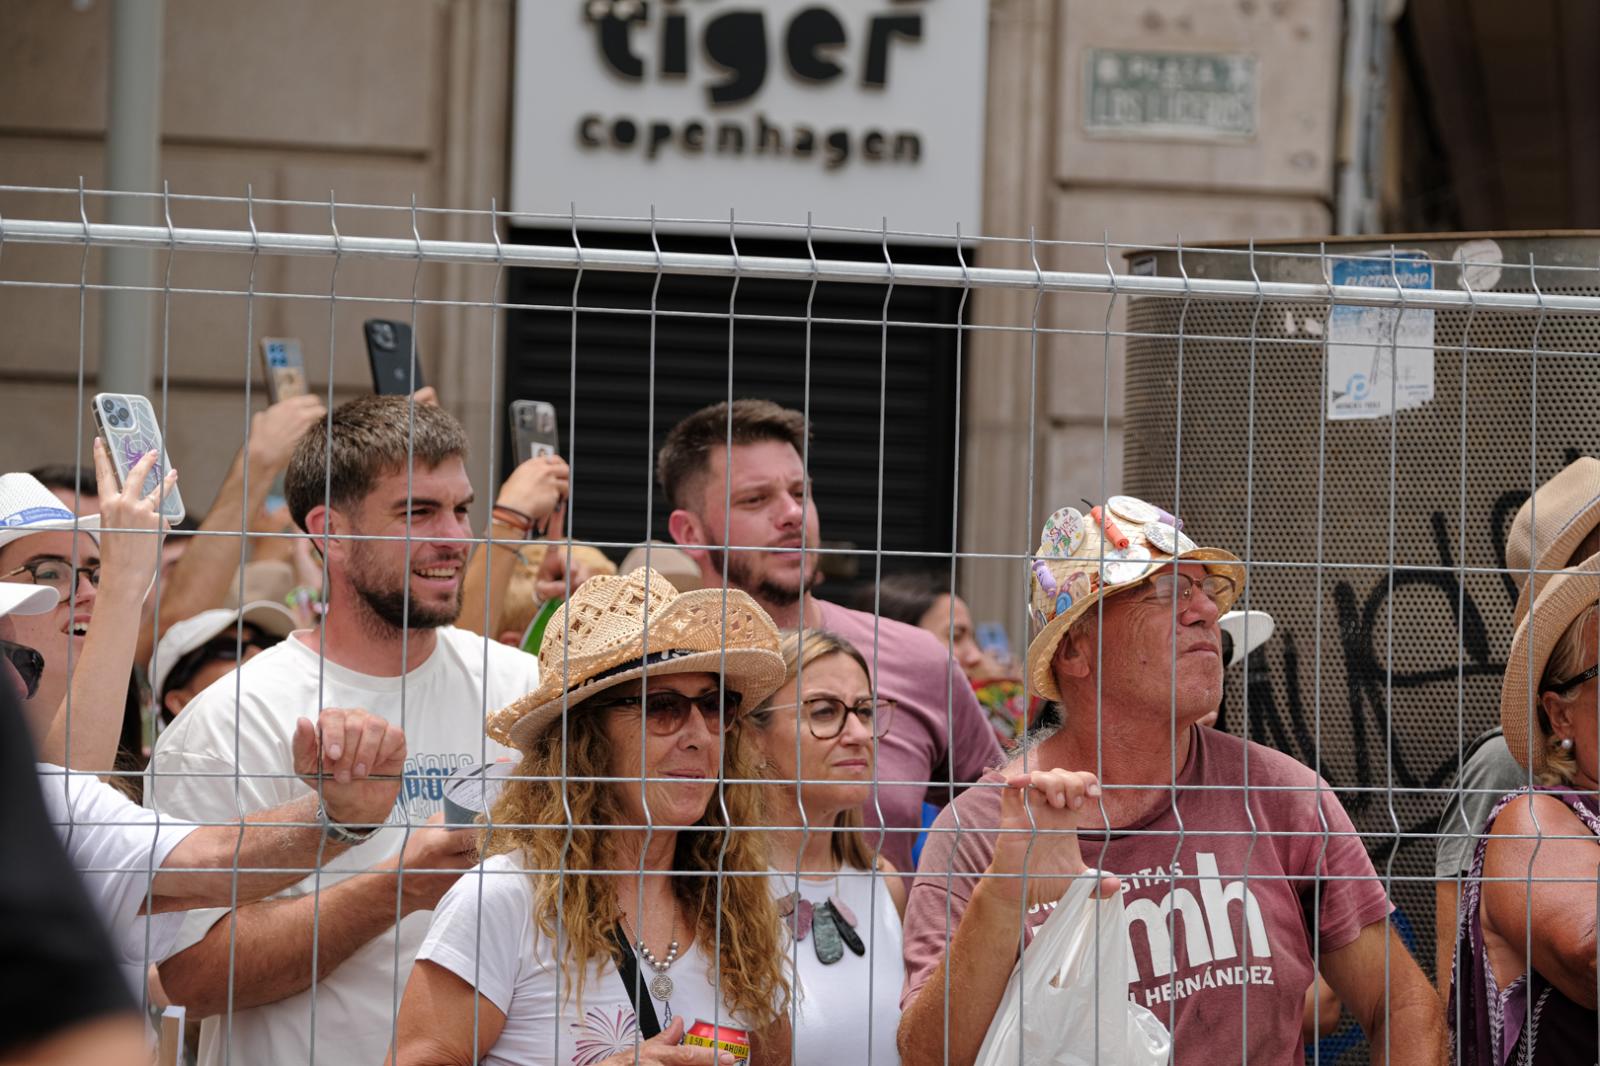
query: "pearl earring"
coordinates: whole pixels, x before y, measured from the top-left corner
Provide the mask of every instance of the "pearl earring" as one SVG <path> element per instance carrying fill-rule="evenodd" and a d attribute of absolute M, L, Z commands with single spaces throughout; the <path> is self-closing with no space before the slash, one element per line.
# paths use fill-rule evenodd
<path fill-rule="evenodd" d="M 1562 738 L 1559 742 L 1558 746 L 1563 753 L 1570 753 L 1574 746 L 1572 738 Z"/>

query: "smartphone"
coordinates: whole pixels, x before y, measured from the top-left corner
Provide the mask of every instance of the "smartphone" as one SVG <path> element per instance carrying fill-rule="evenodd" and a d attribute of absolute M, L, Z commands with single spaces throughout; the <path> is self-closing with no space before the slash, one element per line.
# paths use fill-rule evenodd
<path fill-rule="evenodd" d="M 375 392 L 380 395 L 409 395 L 426 386 L 419 354 L 415 352 L 412 329 L 408 323 L 395 320 L 369 319 L 363 325 Z"/>
<path fill-rule="evenodd" d="M 516 400 L 510 404 L 510 423 L 516 462 L 520 463 L 531 458 L 559 454 L 559 440 L 555 408 L 548 401 Z"/>
<path fill-rule="evenodd" d="M 298 339 L 265 337 L 260 340 L 260 350 L 269 402 L 274 404 L 289 398 L 304 395 L 308 392 L 302 349 Z"/>
<path fill-rule="evenodd" d="M 130 470 L 148 453 L 155 452 L 160 456 L 149 472 L 140 492 L 147 495 L 155 491 L 170 467 L 153 406 L 145 396 L 135 394 L 99 393 L 93 399 L 93 410 L 99 435 L 104 441 L 115 471 L 119 488 L 125 484 Z M 185 511 L 179 492 L 175 488 L 162 499 L 162 513 L 173 526 L 184 520 Z"/>

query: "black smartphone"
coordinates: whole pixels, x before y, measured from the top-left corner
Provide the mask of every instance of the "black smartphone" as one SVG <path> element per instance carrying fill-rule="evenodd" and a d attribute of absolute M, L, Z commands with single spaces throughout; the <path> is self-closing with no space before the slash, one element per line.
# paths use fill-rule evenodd
<path fill-rule="evenodd" d="M 415 349 L 412 330 L 409 323 L 395 320 L 369 319 L 363 325 L 375 392 L 380 395 L 410 395 L 426 385 L 419 354 Z"/>

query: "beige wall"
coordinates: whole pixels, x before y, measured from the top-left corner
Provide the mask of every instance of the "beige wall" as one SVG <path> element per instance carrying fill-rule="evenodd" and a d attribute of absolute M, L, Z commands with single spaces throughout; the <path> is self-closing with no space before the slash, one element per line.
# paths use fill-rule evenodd
<path fill-rule="evenodd" d="M 1103 272 L 1107 257 L 1123 273 L 1123 245 L 1316 235 L 1329 230 L 1342 6 L 1339 0 L 1158 0 L 1114 4 L 1097 0 L 992 0 L 984 232 L 1000 235 L 1082 243 L 1034 247 L 1043 268 Z M 974 322 L 1011 331 L 977 332 L 969 348 L 966 439 L 963 451 L 963 544 L 967 551 L 1018 555 L 1033 550 L 1043 518 L 1056 508 L 1119 492 L 1122 462 L 1123 425 L 1123 309 L 1103 297 L 1051 295 L 1038 302 L 1035 334 L 1035 297 L 1028 293 L 985 292 L 975 302 Z M 1089 48 L 1253 54 L 1258 60 L 1260 109 L 1255 137 L 1229 144 L 1089 136 L 1082 120 L 1083 57 Z M 1027 568 L 1023 563 L 973 559 L 963 570 L 963 587 L 978 619 L 1003 619 L 1016 637 L 1025 631 Z M 1027 244 L 990 244 L 981 250 L 984 264 L 1032 268 Z"/>
<path fill-rule="evenodd" d="M 509 93 L 511 0 L 273 0 L 166 0 L 162 173 L 176 192 L 275 199 L 406 205 L 488 208 L 491 196 L 502 196 Z M 169 438 L 191 511 L 204 510 L 242 438 L 243 377 L 254 377 L 252 407 L 262 406 L 255 341 L 270 334 L 301 337 L 313 379 L 325 383 L 332 350 L 332 377 L 340 397 L 370 388 L 359 322 L 369 316 L 411 319 L 413 278 L 421 299 L 490 299 L 494 272 L 468 268 L 346 261 L 338 268 L 336 305 L 330 260 L 271 256 L 258 261 L 252 282 L 249 256 L 185 253 L 172 259 L 171 286 L 229 290 L 233 295 L 171 295 L 170 331 L 157 308 L 154 344 L 157 406 L 165 358 Z M 8 0 L 0 41 L 0 184 L 97 188 L 102 182 L 109 16 L 108 0 L 76 5 L 56 0 Z M 99 364 L 99 297 L 78 284 L 99 280 L 99 255 L 14 245 L 0 250 L 0 279 L 55 283 L 61 288 L 0 286 L 0 391 L 4 396 L 0 468 L 13 469 L 72 458 L 92 425 L 76 393 L 80 351 L 89 392 Z M 488 311 L 423 307 L 416 314 L 425 370 L 473 431 L 475 449 L 486 456 L 491 332 Z M 411 235 L 410 213 L 343 208 L 336 215 L 341 234 Z M 257 204 L 253 218 L 258 229 L 328 230 L 329 208 Z M 76 196 L 0 193 L 0 215 L 77 219 Z M 176 201 L 171 206 L 176 225 L 248 227 L 242 205 Z M 424 237 L 488 239 L 488 220 L 419 216 Z M 91 221 L 103 217 L 101 201 L 85 202 Z M 165 254 L 156 256 L 156 284 L 164 282 Z"/>
<path fill-rule="evenodd" d="M 991 0 L 984 232 L 1067 241 L 1139 243 L 1318 234 L 1328 229 L 1341 21 L 1340 0 Z M 342 201 L 482 208 L 504 191 L 508 123 L 512 0 L 275 0 L 167 0 L 163 171 L 176 191 L 203 193 L 325 201 L 332 189 Z M 1031 293 L 979 293 L 969 321 L 1012 330 L 972 332 L 966 351 L 963 541 L 967 550 L 1018 554 L 1032 549 L 1042 517 L 1057 506 L 1116 490 L 1123 456 L 1121 308 L 1114 308 L 1107 340 L 1105 298 L 1051 297 L 1039 303 L 1037 336 Z M 411 316 L 412 265 L 344 262 L 331 307 L 329 261 L 278 257 L 257 265 L 257 296 L 173 294 L 168 342 L 170 432 L 193 509 L 208 501 L 242 435 L 240 382 L 260 335 L 299 335 L 315 377 L 324 381 L 332 336 L 333 378 L 342 396 L 367 388 L 361 318 Z M 62 0 L 7 0 L 0 64 L 0 182 L 60 186 L 101 183 L 108 16 L 106 0 L 78 9 Z M 81 350 L 89 389 L 98 363 L 97 295 L 84 293 L 79 331 L 81 253 L 15 246 L 0 250 L 0 278 L 57 282 L 59 289 L 0 287 L 0 387 L 5 397 L 0 439 L 6 469 L 71 457 L 82 434 L 75 384 Z M 1087 137 L 1080 118 L 1083 52 L 1091 47 L 1252 53 L 1258 57 L 1262 108 L 1257 136 L 1233 145 Z M 425 368 L 472 431 L 480 462 L 485 461 L 497 329 L 485 308 L 417 309 Z M 979 619 L 1000 618 L 1021 635 L 1025 567 L 974 560 L 962 578 Z M 172 284 L 249 289 L 249 258 L 182 253 L 173 262 Z M 427 265 L 416 278 L 422 299 L 487 300 L 493 271 Z M 0 214 L 75 219 L 73 197 L 0 193 Z M 341 209 L 340 232 L 409 236 L 408 213 Z M 326 208 L 258 205 L 258 228 L 326 229 Z M 1103 270 L 1103 248 L 1044 245 L 1038 259 L 1048 268 Z M 175 203 L 177 224 L 245 226 L 238 205 Z M 487 237 L 484 219 L 421 217 L 423 236 Z M 985 265 L 1031 266 L 1027 244 L 983 244 Z"/>

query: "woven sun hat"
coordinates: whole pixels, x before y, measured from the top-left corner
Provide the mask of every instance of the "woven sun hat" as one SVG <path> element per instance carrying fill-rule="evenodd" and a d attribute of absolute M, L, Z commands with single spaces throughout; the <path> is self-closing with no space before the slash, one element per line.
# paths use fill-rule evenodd
<path fill-rule="evenodd" d="M 99 521 L 98 515 L 77 516 L 61 502 L 57 496 L 29 473 L 7 473 L 0 476 L 0 547 L 16 539 L 42 532 L 76 528 L 95 536 Z"/>
<path fill-rule="evenodd" d="M 1527 613 L 1528 604 L 1553 573 L 1568 566 L 1577 547 L 1600 522 L 1600 459 L 1583 455 L 1536 490 L 1517 512 L 1507 536 L 1506 563 L 1508 571 L 1520 587 L 1512 621 L 1520 622 Z M 1530 566 L 1545 573 L 1534 572 L 1530 581 L 1526 580 Z"/>
<path fill-rule="evenodd" d="M 1275 622 L 1268 612 L 1232 610 L 1218 618 L 1218 626 L 1229 639 L 1231 647 L 1223 665 L 1226 669 L 1244 660 L 1248 655 L 1266 642 L 1274 634 Z"/>
<path fill-rule="evenodd" d="M 1507 660 L 1502 687 L 1501 720 L 1506 745 L 1522 767 L 1536 774 L 1547 768 L 1545 740 L 1536 722 L 1540 696 L 1539 688 L 1552 652 L 1574 620 L 1600 601 L 1600 553 L 1579 564 L 1550 576 L 1536 596 L 1530 613 L 1518 623 Z"/>
<path fill-rule="evenodd" d="M 46 613 L 56 607 L 59 601 L 59 594 L 53 587 L 8 581 L 0 581 L 0 618 L 11 614 L 34 615 Z"/>
<path fill-rule="evenodd" d="M 561 717 L 564 707 L 570 711 L 594 695 L 639 677 L 691 673 L 721 674 L 726 690 L 739 692 L 745 709 L 757 706 L 783 684 L 786 673 L 777 626 L 755 601 L 741 590 L 718 588 L 679 593 L 666 577 L 646 567 L 624 575 L 600 575 L 585 581 L 551 618 L 539 656 L 541 684 L 539 688 L 489 716 L 486 729 L 490 738 L 524 750 Z"/>
<path fill-rule="evenodd" d="M 1033 692 L 1052 701 L 1061 698 L 1050 663 L 1064 633 L 1101 598 L 1136 587 L 1174 561 L 1204 562 L 1208 571 L 1230 577 L 1235 584 L 1234 595 L 1217 604 L 1219 612 L 1227 612 L 1244 588 L 1245 568 L 1237 557 L 1224 549 L 1198 546 L 1184 531 L 1181 521 L 1162 509 L 1132 496 L 1120 495 L 1085 514 L 1070 506 L 1059 509 L 1045 521 L 1033 565 L 1030 602 L 1032 619 L 1038 630 L 1027 651 L 1027 668 Z"/>

